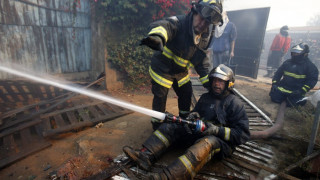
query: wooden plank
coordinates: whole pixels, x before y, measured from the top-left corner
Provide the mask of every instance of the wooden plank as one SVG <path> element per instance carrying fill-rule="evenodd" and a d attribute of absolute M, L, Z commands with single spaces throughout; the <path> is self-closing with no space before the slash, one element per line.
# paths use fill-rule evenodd
<path fill-rule="evenodd" d="M 9 155 L 4 158 L 0 160 L 0 169 L 1 169 L 23 158 L 33 153 L 41 150 L 47 147 L 51 146 L 52 145 L 48 142 L 44 141 L 38 144 L 33 145 L 26 148 L 21 151 L 20 152 L 13 155 Z"/>
<path fill-rule="evenodd" d="M 85 108 L 89 106 L 97 105 L 102 103 L 104 102 L 98 101 L 94 101 L 94 102 L 87 104 L 79 105 L 74 107 L 61 110 L 48 113 L 44 114 L 39 117 L 44 118 L 56 115 L 57 114 L 61 114 L 69 111 L 73 111 L 78 109 L 81 108 Z"/>
<path fill-rule="evenodd" d="M 10 134 L 10 135 L 3 137 L 3 146 L 7 149 L 7 153 L 6 153 L 7 155 L 12 154 L 18 152 L 18 149 L 16 144 L 14 140 L 13 134 Z"/>
<path fill-rule="evenodd" d="M 90 116 L 89 118 L 88 110 L 85 110 L 84 108 L 81 108 L 77 109 L 77 111 L 79 115 L 83 120 L 84 121 L 90 121 Z"/>
<path fill-rule="evenodd" d="M 6 131 L 0 133 L 0 138 L 1 138 L 10 134 L 14 134 L 13 133 L 21 130 L 28 127 L 33 126 L 37 124 L 41 123 L 41 120 L 37 119 L 37 120 L 29 122 L 30 123 L 26 123 L 14 128 L 12 128 Z"/>
<path fill-rule="evenodd" d="M 77 130 L 81 128 L 87 127 L 91 127 L 95 124 L 93 122 L 89 121 L 81 121 L 81 122 L 70 125 L 65 126 L 60 128 L 53 129 L 46 131 L 45 131 L 42 133 L 43 137 L 49 137 L 62 133 L 69 132 L 73 130 Z"/>
<path fill-rule="evenodd" d="M 72 124 L 78 123 L 78 121 L 73 111 L 68 111 L 70 112 L 66 112 L 69 122 Z"/>
<path fill-rule="evenodd" d="M 128 114 L 128 112 L 126 113 L 115 113 L 109 114 L 105 116 L 101 116 L 97 118 L 92 121 L 83 121 L 70 125 L 65 126 L 60 128 L 53 129 L 43 132 L 43 136 L 46 137 L 50 137 L 59 134 L 72 131 L 73 130 L 77 130 L 81 128 L 87 127 L 91 127 L 98 123 L 103 122 L 117 118 L 124 115 Z"/>
<path fill-rule="evenodd" d="M 24 128 L 26 129 L 23 129 L 20 131 L 21 139 L 22 146 L 27 146 L 32 144 L 29 144 L 32 139 L 31 133 L 29 128 Z"/>
<path fill-rule="evenodd" d="M 97 104 L 97 107 L 105 114 L 109 114 L 109 112 L 103 104 Z"/>
<path fill-rule="evenodd" d="M 49 117 L 45 117 L 47 118 L 42 118 L 42 126 L 44 131 L 52 129 L 51 124 Z"/>
<path fill-rule="evenodd" d="M 96 110 L 94 106 L 89 106 L 88 109 L 90 112 L 94 117 L 94 118 L 99 117 L 101 116 L 99 112 Z"/>
<path fill-rule="evenodd" d="M 60 114 L 53 116 L 56 124 L 57 124 L 57 128 L 59 128 L 67 125 L 64 121 L 64 120 L 61 114 Z"/>

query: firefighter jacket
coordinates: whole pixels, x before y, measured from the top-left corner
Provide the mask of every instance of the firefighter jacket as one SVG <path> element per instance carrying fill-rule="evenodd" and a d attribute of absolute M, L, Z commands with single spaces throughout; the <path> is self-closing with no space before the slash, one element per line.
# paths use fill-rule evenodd
<path fill-rule="evenodd" d="M 282 51 L 284 55 L 286 52 L 287 54 L 287 52 L 290 47 L 291 39 L 292 38 L 288 36 L 284 36 L 280 34 L 277 34 L 274 39 L 270 48 L 271 51 Z"/>
<path fill-rule="evenodd" d="M 162 52 L 158 51 L 153 55 L 149 69 L 150 75 L 154 81 L 163 86 L 169 88 L 171 87 L 174 79 L 178 80 L 178 86 L 180 87 L 190 81 L 190 78 L 188 74 L 188 69 L 193 66 L 200 76 L 200 80 L 203 85 L 208 85 L 208 74 L 210 65 L 206 55 L 205 50 L 207 49 L 213 33 L 212 34 L 213 25 L 210 25 L 207 31 L 201 34 L 200 41 L 197 45 L 194 42 L 192 27 L 193 14 L 191 11 L 188 15 L 175 16 L 162 20 L 157 21 L 150 24 L 150 31 L 147 35 L 156 35 L 161 37 L 164 43 L 164 51 Z"/>
<path fill-rule="evenodd" d="M 220 127 L 219 128 L 219 132 L 217 136 L 225 142 L 233 149 L 237 146 L 244 143 L 248 140 L 250 136 L 249 127 L 249 123 L 248 118 L 246 114 L 244 106 L 238 98 L 232 93 L 228 93 L 224 96 L 220 97 L 215 96 L 213 93 L 209 92 L 202 95 L 199 100 L 194 109 L 193 112 L 198 112 L 200 116 L 204 122 L 208 121 Z"/>
<path fill-rule="evenodd" d="M 285 93 L 289 93 L 289 94 L 296 90 L 297 90 L 301 91 L 303 95 L 304 94 L 314 87 L 316 84 L 318 80 L 318 74 L 319 72 L 316 66 L 311 62 L 309 58 L 305 57 L 295 60 L 289 59 L 284 62 L 279 68 L 276 72 L 273 78 L 272 83 L 277 85 L 279 90 Z"/>

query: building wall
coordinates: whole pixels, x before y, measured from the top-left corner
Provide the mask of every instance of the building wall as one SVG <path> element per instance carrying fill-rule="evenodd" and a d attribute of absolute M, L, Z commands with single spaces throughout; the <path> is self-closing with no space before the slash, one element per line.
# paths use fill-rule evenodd
<path fill-rule="evenodd" d="M 99 26 L 92 23 L 92 4 L 87 0 L 0 0 L 0 63 L 14 67 L 11 63 L 19 64 L 28 70 L 33 71 L 51 74 L 73 74 L 71 79 L 76 79 L 84 76 L 93 76 L 100 73 L 104 70 L 104 60 L 98 58 L 103 56 L 104 51 L 102 46 L 102 52 L 92 55 L 92 47 L 96 47 L 97 52 L 97 45 L 92 46 L 92 42 L 101 43 L 101 41 L 93 41 L 99 39 L 99 33 L 96 28 L 93 33 L 91 29 Z M 0 79 L 13 78 L 12 76 L 4 73 L 0 73 Z"/>

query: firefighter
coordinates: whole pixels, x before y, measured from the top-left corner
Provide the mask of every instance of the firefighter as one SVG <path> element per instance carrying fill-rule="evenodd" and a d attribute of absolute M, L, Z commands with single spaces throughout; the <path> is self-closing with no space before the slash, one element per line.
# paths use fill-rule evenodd
<path fill-rule="evenodd" d="M 228 67 L 223 64 L 221 64 L 209 73 L 209 82 L 211 86 L 209 92 L 202 95 L 192 112 L 187 117 L 188 120 L 194 120 L 200 118 L 206 124 L 206 130 L 202 132 L 196 132 L 190 129 L 188 125 L 183 125 L 166 122 L 161 125 L 142 145 L 143 149 L 135 150 L 127 145 L 122 149 L 128 157 L 137 163 L 139 167 L 149 172 L 152 165 L 171 145 L 179 143 L 187 147 L 189 147 L 185 153 L 159 172 L 150 173 L 151 179 L 193 179 L 198 171 L 213 157 L 220 160 L 231 155 L 236 146 L 240 145 L 246 142 L 250 137 L 248 117 L 247 117 L 244 106 L 237 97 L 233 94 L 232 89 L 235 81 L 233 71 Z"/>
<path fill-rule="evenodd" d="M 189 67 L 194 67 L 197 72 L 200 76 L 200 80 L 203 85 L 208 88 L 208 74 L 210 66 L 209 61 L 206 57 L 206 51 L 213 34 L 215 24 L 222 23 L 222 18 L 221 14 L 222 10 L 222 5 L 220 0 L 201 0 L 196 3 L 193 1 L 191 11 L 186 15 L 175 16 L 154 22 L 150 24 L 148 36 L 141 40 L 141 45 L 145 45 L 155 50 L 156 50 L 152 58 L 149 73 L 151 78 L 153 98 L 152 109 L 161 112 L 165 112 L 168 91 L 172 86 L 178 97 L 179 116 L 186 117 L 190 111 L 192 92 L 192 87 L 188 73 Z M 159 119 L 153 118 L 151 120 L 154 131 L 158 128 L 161 123 Z"/>
<path fill-rule="evenodd" d="M 309 46 L 305 43 L 301 43 L 296 45 L 291 48 L 291 59 L 286 60 L 279 68 L 276 72 L 272 80 L 272 85 L 271 90 L 269 94 L 273 102 L 280 103 L 286 100 L 287 106 L 289 107 L 301 105 L 301 106 L 305 105 L 306 101 L 300 101 L 305 95 L 311 89 L 315 86 L 318 80 L 318 76 L 319 72 L 316 66 L 312 63 L 308 57 L 309 50 Z"/>

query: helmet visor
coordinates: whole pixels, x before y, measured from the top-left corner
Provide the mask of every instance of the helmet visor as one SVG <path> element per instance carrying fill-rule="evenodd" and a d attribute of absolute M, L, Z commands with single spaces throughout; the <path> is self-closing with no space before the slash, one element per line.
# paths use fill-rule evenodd
<path fill-rule="evenodd" d="M 211 7 L 206 6 L 202 6 L 202 8 L 200 12 L 201 16 L 206 19 L 209 23 L 214 24 L 218 23 L 221 19 L 221 15 L 215 10 Z"/>
<path fill-rule="evenodd" d="M 214 77 L 224 80 L 224 81 L 228 81 L 229 79 L 227 76 L 219 73 L 215 73 L 211 76 Z"/>
<path fill-rule="evenodd" d="M 300 54 L 304 49 L 300 47 L 302 46 L 299 45 L 294 46 L 291 50 L 291 53 L 295 53 Z"/>

